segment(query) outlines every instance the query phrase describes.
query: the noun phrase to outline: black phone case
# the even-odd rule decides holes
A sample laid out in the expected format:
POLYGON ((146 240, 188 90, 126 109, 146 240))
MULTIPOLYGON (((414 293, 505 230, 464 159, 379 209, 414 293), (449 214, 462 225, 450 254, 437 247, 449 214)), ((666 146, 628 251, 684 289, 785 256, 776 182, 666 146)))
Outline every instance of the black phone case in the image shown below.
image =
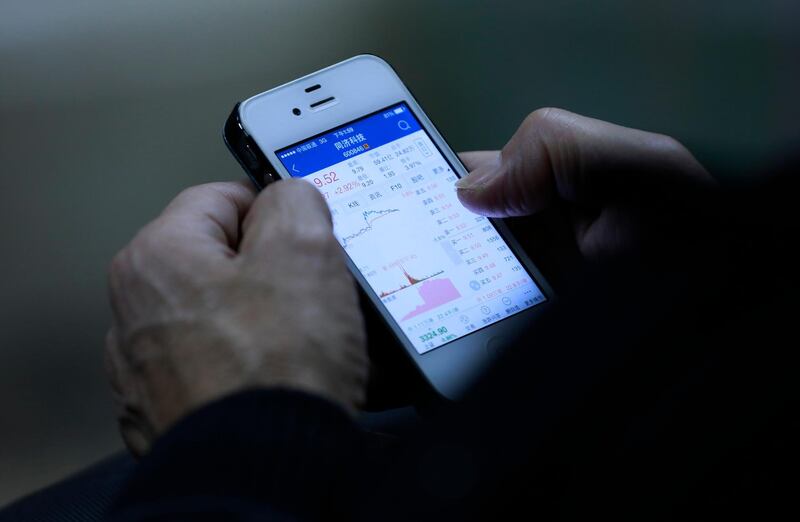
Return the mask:
POLYGON ((267 184, 278 179, 275 169, 254 141, 247 133, 241 124, 239 113, 240 102, 237 102, 223 127, 223 138, 227 147, 240 164, 259 190, 263 189, 267 184))

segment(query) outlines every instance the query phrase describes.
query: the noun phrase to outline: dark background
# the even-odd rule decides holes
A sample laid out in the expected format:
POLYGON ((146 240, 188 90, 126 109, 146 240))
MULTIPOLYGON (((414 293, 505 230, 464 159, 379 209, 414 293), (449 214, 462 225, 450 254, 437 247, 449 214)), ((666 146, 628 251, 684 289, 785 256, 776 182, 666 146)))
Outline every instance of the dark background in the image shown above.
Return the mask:
POLYGON ((121 447, 102 370, 102 340, 110 318, 105 293, 105 269, 112 255, 181 188, 204 181, 241 178, 242 173, 221 142, 220 128, 235 101, 361 52, 377 53, 393 64, 453 146, 458 150, 501 147, 527 113, 541 106, 557 106, 614 122, 670 134, 685 142, 719 177, 742 178, 797 143, 800 82, 800 3, 788 1, 519 1, 426 0, 313 2, 309 0, 123 1, 5 0, 0 7, 0 322, 0 505, 61 477, 121 447))

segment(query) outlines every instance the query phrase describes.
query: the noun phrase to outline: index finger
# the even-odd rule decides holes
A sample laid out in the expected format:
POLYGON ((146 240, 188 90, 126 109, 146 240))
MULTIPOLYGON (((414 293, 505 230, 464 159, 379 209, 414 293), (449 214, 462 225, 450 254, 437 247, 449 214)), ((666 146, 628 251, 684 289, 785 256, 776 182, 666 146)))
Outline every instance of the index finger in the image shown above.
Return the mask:
POLYGON ((475 164, 469 176, 458 181, 456 185, 461 202, 475 212, 494 217, 529 215, 545 209, 558 199, 593 206, 622 198, 646 201, 649 195, 658 195, 663 201, 668 194, 684 195, 687 187, 705 186, 711 177, 684 146, 669 136, 624 127, 557 109, 538 109, 527 117, 494 161, 487 155, 477 156, 475 152, 467 158, 475 164))
POLYGON ((160 226, 171 230, 180 231, 181 235, 195 235, 206 236, 235 250, 239 241, 240 224, 250 207, 257 193, 248 180, 234 182, 215 182, 191 187, 184 190, 170 202, 157 220, 160 226))

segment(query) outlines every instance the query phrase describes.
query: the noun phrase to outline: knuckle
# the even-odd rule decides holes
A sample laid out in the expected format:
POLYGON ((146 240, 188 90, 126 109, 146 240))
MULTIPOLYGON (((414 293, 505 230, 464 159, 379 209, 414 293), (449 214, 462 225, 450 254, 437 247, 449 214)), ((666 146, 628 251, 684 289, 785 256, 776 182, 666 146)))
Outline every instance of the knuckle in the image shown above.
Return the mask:
POLYGON ((194 185, 183 189, 178 195, 178 197, 185 198, 194 198, 206 195, 215 190, 216 183, 203 183, 205 184, 194 185))
POLYGON ((569 112, 562 109, 550 107, 546 107, 544 108, 540 108, 530 113, 523 122, 522 126, 526 128, 535 128, 557 126, 561 124, 569 113, 569 112))
POLYGON ((236 194, 247 195, 252 195, 252 191, 243 183, 218 181, 206 183, 190 187, 183 191, 192 191, 188 194, 193 197, 222 197, 228 199, 233 199, 236 194))
POLYGON ((206 191, 224 192, 231 190, 231 187, 238 186, 240 185, 234 183, 221 181, 217 181, 213 182, 209 182, 200 184, 194 187, 206 191))
POLYGON ((656 134, 654 144, 657 149, 668 155, 684 155, 688 153, 688 151, 684 145, 674 137, 663 134, 656 134))
POLYGON ((205 185, 196 185, 194 186, 190 186, 183 189, 175 196, 170 204, 171 205, 176 202, 185 201, 189 201, 194 200, 201 197, 207 193, 207 189, 203 188, 205 185))
POLYGON ((551 147, 564 147, 574 142, 573 137, 575 131, 578 126, 578 117, 574 113, 558 108, 546 107, 535 110, 527 116, 520 127, 517 145, 524 144, 527 150, 532 143, 544 148, 549 155, 551 147))
POLYGON ((199 201, 211 203, 218 200, 223 199, 235 201, 234 193, 238 190, 245 190, 244 187, 237 184, 222 182, 210 182, 185 188, 174 198, 172 203, 180 203, 195 202, 199 201))

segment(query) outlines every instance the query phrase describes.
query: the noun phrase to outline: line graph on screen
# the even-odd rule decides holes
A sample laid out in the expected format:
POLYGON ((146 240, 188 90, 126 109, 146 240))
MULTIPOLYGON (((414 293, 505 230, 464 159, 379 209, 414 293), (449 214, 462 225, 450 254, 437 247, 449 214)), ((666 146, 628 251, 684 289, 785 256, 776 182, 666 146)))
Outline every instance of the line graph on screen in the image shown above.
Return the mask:
POLYGON ((388 209, 362 211, 363 226, 355 232, 342 236, 340 240, 343 248, 347 249, 352 243, 356 239, 373 230, 373 224, 378 220, 389 215, 400 211, 400 209, 394 208, 388 209))

